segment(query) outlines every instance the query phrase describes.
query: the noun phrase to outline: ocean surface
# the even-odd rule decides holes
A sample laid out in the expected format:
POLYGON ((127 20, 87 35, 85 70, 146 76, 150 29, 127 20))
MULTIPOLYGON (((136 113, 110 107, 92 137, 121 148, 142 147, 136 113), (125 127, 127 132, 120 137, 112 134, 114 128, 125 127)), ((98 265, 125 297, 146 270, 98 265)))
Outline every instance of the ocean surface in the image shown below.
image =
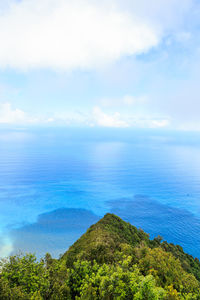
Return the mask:
POLYGON ((107 212, 113 212, 132 224, 147 231, 152 238, 160 234, 164 240, 181 245, 188 253, 200 258, 200 133, 172 132, 151 130, 89 129, 68 129, 59 128, 55 129, 27 128, 6 129, 0 128, 0 257, 21 251, 26 252, 34 252, 39 257, 49 252, 56 258, 62 253, 92 224, 96 222, 107 212))

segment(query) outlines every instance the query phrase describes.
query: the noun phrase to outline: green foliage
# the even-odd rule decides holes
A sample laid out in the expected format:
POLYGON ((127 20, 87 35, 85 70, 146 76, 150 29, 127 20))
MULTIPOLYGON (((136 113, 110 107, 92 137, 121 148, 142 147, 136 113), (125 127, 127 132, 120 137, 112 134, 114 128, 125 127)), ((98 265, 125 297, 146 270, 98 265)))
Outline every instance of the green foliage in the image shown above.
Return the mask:
POLYGON ((86 262, 77 261, 74 265, 73 272, 71 269, 68 284, 72 287, 72 291, 71 298, 74 299, 74 298, 82 300, 87 299, 115 299, 119 300, 144 299, 163 299, 166 293, 162 288, 156 286, 156 282, 152 275, 142 276, 136 266, 130 268, 128 267, 130 258, 115 266, 113 265, 111 266, 104 264, 100 266, 95 262, 93 264, 86 262))
POLYGON ((170 252, 174 255, 173 256, 179 259, 181 263, 183 268, 186 272, 194 274, 194 275, 200 282, 200 263, 198 259, 196 257, 195 259, 190 255, 184 252, 181 246, 172 244, 173 243, 168 243, 164 241, 165 242, 161 243, 161 246, 165 251, 170 252))
POLYGON ((199 283, 194 275, 189 274, 184 271, 179 260, 174 257, 171 253, 166 252, 161 248, 156 248, 152 249, 148 248, 145 255, 139 262, 139 268, 143 274, 151 274, 155 277, 158 284, 163 287, 173 286, 177 291, 186 293, 193 292, 197 293, 200 287, 199 283))
POLYGON ((30 300, 60 300, 64 299, 71 300, 138 300, 142 299, 147 300, 200 300, 200 282, 199 278, 200 270, 200 265, 198 260, 185 253, 181 247, 166 242, 162 242, 162 237, 158 237, 151 241, 146 233, 123 221, 118 217, 112 214, 108 214, 96 224, 90 227, 86 233, 58 260, 54 259, 47 253, 44 259, 37 261, 35 256, 31 254, 11 256, 7 259, 2 260, 0 266, 0 300, 30 300))
POLYGON ((13 291, 13 293, 19 294, 22 299, 25 295, 31 295, 39 291, 43 294, 48 287, 47 271, 45 267, 43 262, 37 262, 36 257, 32 254, 27 254, 24 256, 19 255, 11 256, 5 260, 1 261, 1 284, 4 288, 8 285, 13 291))

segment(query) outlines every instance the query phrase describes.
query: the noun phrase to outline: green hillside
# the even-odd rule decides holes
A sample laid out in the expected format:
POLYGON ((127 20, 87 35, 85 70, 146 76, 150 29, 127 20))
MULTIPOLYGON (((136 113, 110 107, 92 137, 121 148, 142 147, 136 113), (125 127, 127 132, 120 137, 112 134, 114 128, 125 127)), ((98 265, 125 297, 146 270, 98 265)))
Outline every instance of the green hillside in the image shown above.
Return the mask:
POLYGON ((24 256, 12 256, 1 262, 0 286, 0 299, 77 299, 101 299, 110 300, 114 299, 119 300, 124 299, 167 299, 200 299, 200 261, 185 253, 181 247, 166 242, 162 242, 162 238, 158 237, 153 240, 149 240, 149 235, 143 231, 122 220, 118 217, 112 214, 106 214, 100 221, 90 227, 85 234, 78 239, 60 259, 52 259, 48 253, 42 261, 38 262, 34 255, 28 254, 24 256))
POLYGON ((81 236, 69 249, 63 256, 62 259, 66 259, 67 265, 71 266, 76 259, 82 259, 91 261, 95 260, 99 263, 113 263, 118 260, 117 253, 121 251, 124 246, 127 245, 135 246, 143 241, 147 244, 149 244, 149 235, 140 230, 116 216, 112 214, 106 214, 99 222, 91 226, 84 235, 81 236))
POLYGON ((136 253, 138 250, 138 246, 141 250, 142 245, 151 248, 155 248, 159 247, 164 251, 172 253, 174 257, 179 259, 184 270, 188 272, 194 274, 197 279, 200 280, 200 264, 198 259, 194 259, 191 255, 185 254, 181 246, 170 244, 166 242, 161 242, 162 238, 158 237, 153 240, 149 240, 149 235, 142 230, 135 227, 119 218, 119 217, 113 214, 106 214, 100 221, 90 227, 85 234, 80 237, 69 249, 63 256, 62 259, 65 259, 68 266, 72 266, 73 262, 78 259, 91 261, 95 260, 99 263, 113 263, 117 262, 121 253, 130 253, 133 257, 135 262, 137 262, 137 257, 136 253))

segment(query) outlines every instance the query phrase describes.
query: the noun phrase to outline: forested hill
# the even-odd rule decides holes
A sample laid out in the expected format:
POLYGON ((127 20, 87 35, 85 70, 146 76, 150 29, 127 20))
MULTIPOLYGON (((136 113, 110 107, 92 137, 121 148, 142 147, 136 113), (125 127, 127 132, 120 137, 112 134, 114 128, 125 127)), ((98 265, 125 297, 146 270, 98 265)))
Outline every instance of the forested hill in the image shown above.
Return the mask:
POLYGON ((163 241, 160 236, 151 241, 148 234, 141 230, 122 220, 118 217, 112 214, 107 214, 97 223, 91 226, 84 235, 81 236, 60 259, 56 260, 51 258, 50 254, 47 254, 45 258, 38 262, 33 254, 28 254, 21 256, 12 256, 1 262, 0 289, 0 299, 77 299, 114 299, 118 300, 123 299, 156 299, 200 299, 200 261, 185 253, 181 247, 163 241))
POLYGON ((179 259, 183 268, 188 272, 194 274, 197 279, 200 280, 200 263, 198 259, 194 259, 191 255, 185 254, 181 246, 172 244, 165 241, 162 242, 162 238, 159 236, 153 240, 149 240, 149 235, 141 229, 138 229, 129 223, 124 221, 116 215, 108 213, 98 222, 90 227, 85 234, 80 237, 69 249, 63 256, 66 261, 68 266, 71 266, 74 261, 78 259, 83 259, 91 261, 95 260, 99 263, 113 263, 118 261, 119 257, 119 253, 130 254, 134 257, 136 263, 137 261, 137 252, 144 248, 154 249, 155 248, 160 248, 159 250, 171 253, 174 257, 179 259))

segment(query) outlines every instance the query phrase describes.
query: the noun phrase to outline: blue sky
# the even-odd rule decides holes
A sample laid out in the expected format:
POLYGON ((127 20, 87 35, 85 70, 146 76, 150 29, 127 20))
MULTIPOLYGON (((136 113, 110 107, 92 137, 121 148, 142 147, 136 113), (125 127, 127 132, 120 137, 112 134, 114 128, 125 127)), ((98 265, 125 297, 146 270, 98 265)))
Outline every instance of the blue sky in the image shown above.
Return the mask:
POLYGON ((0 8, 0 127, 21 125, 26 126, 109 127, 158 128, 180 130, 200 130, 200 120, 199 116, 200 106, 199 80, 200 74, 200 2, 193 0, 139 0, 106 0, 101 1, 91 0, 1 0, 0 8))

